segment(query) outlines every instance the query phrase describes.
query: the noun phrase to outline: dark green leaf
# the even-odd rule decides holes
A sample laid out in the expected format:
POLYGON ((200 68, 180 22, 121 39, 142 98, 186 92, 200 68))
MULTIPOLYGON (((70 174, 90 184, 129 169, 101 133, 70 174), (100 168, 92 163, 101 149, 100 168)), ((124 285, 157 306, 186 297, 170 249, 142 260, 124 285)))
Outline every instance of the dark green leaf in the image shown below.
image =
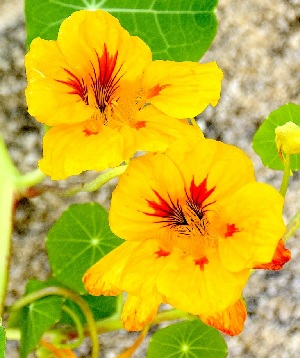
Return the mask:
POLYGON ((147 358, 218 358, 225 358, 227 355, 227 346, 221 334, 214 328, 204 324, 199 320, 198 319, 191 321, 187 321, 171 325, 156 332, 150 340, 149 347, 147 354, 147 358))
MULTIPOLYGON (((44 333, 52 326, 59 321, 61 314, 62 298, 58 296, 49 296, 33 302, 22 309, 21 338, 21 352, 20 354, 21 358, 25 358, 30 352, 36 348, 44 333)), ((30 293, 48 286, 46 284, 35 280, 32 280, 28 282, 26 289, 26 294, 30 293)))
MULTIPOLYGON (((283 164, 278 154, 275 141, 275 131, 276 127, 283 125, 290 121, 300 125, 300 106, 292 103, 288 103, 280 107, 274 111, 266 118, 257 131, 253 138, 253 148, 260 157, 264 165, 272 169, 279 170, 283 170, 284 168, 283 164)), ((296 170, 300 170, 300 154, 292 154, 291 157, 291 169, 295 171, 296 170)))
MULTIPOLYGON (((111 316, 116 313, 117 307, 117 297, 95 296, 88 295, 84 295, 80 297, 82 297, 88 304, 93 314, 95 321, 100 320, 111 316)), ((81 320, 82 324, 86 324, 86 320, 80 309, 73 301, 67 300, 65 303, 68 307, 72 309, 81 320)), ((67 313, 63 312, 61 317, 60 323, 74 326, 73 321, 67 313)))
POLYGON ((85 294, 86 292, 83 286, 82 279, 83 275, 88 268, 113 249, 122 243, 123 241, 111 232, 108 222, 108 216, 106 210, 96 203, 88 203, 86 204, 76 204, 69 207, 49 231, 46 242, 50 265, 54 276, 58 281, 81 294, 85 294))
POLYGON ((119 19, 121 24, 133 35, 141 37, 150 47, 153 52, 154 59, 167 59, 180 61, 187 60, 198 61, 210 46, 216 34, 217 28, 217 22, 215 11, 217 0, 126 0, 121 1, 115 0, 25 0, 25 13, 27 33, 27 46, 36 37, 47 39, 56 39, 60 23, 75 11, 83 9, 104 9, 119 19))
POLYGON ((4 358, 5 354, 6 342, 6 336, 4 327, 1 324, 0 326, 0 358, 4 358))

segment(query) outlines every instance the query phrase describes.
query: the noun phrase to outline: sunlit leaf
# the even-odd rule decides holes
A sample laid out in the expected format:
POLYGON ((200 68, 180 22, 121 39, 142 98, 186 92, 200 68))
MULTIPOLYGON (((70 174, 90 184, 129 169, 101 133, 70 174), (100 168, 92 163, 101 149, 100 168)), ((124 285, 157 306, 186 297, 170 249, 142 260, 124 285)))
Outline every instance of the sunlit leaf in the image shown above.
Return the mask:
POLYGON ((147 354, 147 358, 225 358, 227 355, 227 346, 221 334, 214 328, 203 324, 200 320, 196 319, 197 320, 187 321, 171 325, 156 332, 150 340, 149 347, 147 354))
MULTIPOLYGON (((259 128, 254 136, 253 141, 253 148, 260 157, 264 165, 272 169, 279 170, 283 170, 284 168, 283 164, 278 154, 275 141, 275 131, 276 127, 280 126, 290 121, 300 125, 300 106, 292 103, 288 103, 280 107, 271 113, 264 121, 259 128)), ((300 154, 291 154, 291 169, 295 171, 300 169, 300 154)))
POLYGON ((217 0, 127 0, 121 1, 117 0, 25 0, 25 12, 27 35, 27 46, 36 37, 47 39, 56 39, 59 26, 63 20, 75 11, 83 9, 104 9, 119 19, 121 24, 133 35, 141 37, 150 47, 153 52, 154 59, 167 59, 180 61, 187 60, 198 61, 210 46, 216 34, 217 28, 217 22, 215 11, 217 0))
POLYGON ((59 220, 53 225, 48 234, 46 242, 49 260, 53 275, 56 279, 68 287, 82 294, 86 293, 82 282, 82 278, 85 271, 102 257, 123 242, 123 241, 111 232, 108 222, 108 216, 106 210, 96 203, 88 203, 86 204, 78 204, 72 205, 64 212, 59 220))
MULTIPOLYGON (((20 346, 21 346, 20 358, 25 358, 30 352, 36 348, 44 333, 52 326, 59 321, 61 314, 62 298, 59 296, 49 296, 33 302, 22 309, 21 338, 20 346)), ((30 293, 45 287, 44 283, 34 280, 28 282, 26 289, 26 294, 30 293)))

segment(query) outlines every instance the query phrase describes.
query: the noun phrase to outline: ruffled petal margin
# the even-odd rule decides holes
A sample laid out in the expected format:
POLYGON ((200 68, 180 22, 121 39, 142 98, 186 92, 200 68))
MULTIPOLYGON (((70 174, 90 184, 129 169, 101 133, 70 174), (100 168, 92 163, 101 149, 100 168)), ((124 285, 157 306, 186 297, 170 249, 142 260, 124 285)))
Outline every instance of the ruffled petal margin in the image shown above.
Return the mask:
POLYGON ((145 71, 144 84, 146 101, 152 104, 160 110, 170 116, 176 118, 190 118, 194 117, 200 113, 210 104, 215 106, 220 98, 221 84, 223 76, 222 72, 215 62, 204 64, 193 62, 154 61, 147 66, 145 71))
POLYGON ((268 263, 257 265, 253 268, 256 269, 276 270, 280 270, 283 268, 284 264, 288 262, 291 258, 291 251, 284 247, 284 243, 282 239, 281 238, 278 244, 272 260, 270 263, 268 263))
POLYGON ((199 316, 202 321, 206 324, 214 327, 227 335, 234 336, 239 334, 243 331, 244 325, 247 315, 246 307, 243 299, 239 299, 237 302, 223 311, 209 316, 199 316))

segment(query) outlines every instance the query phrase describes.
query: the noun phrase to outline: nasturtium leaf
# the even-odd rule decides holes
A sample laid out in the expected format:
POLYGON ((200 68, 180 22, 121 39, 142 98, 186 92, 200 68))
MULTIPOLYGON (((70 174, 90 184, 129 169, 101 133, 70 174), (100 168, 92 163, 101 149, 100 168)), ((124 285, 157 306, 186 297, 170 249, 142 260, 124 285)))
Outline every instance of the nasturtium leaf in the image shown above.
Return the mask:
POLYGON ((1 324, 1 320, 0 323, 0 358, 4 358, 5 356, 6 340, 6 336, 4 327, 1 324))
MULTIPOLYGON (((300 125, 300 106, 292 103, 288 103, 280 107, 274 111, 266 118, 257 131, 254 136, 252 145, 254 150, 260 157, 264 165, 272 169, 279 170, 283 170, 284 166, 278 154, 275 141, 275 131, 276 127, 281 126, 290 121, 296 123, 294 124, 300 125)), ((291 154, 291 168, 293 171, 300 170, 300 154, 291 154)))
MULTIPOLYGON (((61 314, 61 310, 63 299, 59 296, 50 296, 48 297, 42 298, 31 303, 22 309, 21 335, 20 348, 20 354, 21 358, 25 358, 33 350, 38 346, 40 340, 45 332, 52 326, 59 321, 61 314)), ((26 286, 26 294, 36 291, 45 287, 45 283, 31 279, 26 286)))
MULTIPOLYGON (((117 307, 117 297, 101 296, 82 295, 81 297, 87 302, 93 314, 94 319, 97 321, 111 316, 116 313, 117 307)), ((82 324, 86 324, 86 320, 82 312, 76 303, 67 299, 64 304, 71 308, 74 313, 80 318, 82 324)), ((72 318, 65 312, 62 312, 62 316, 60 322, 63 324, 74 325, 72 318)))
POLYGON ((215 328, 205 325, 198 319, 190 321, 186 321, 171 325, 156 332, 152 337, 149 344, 149 348, 147 354, 147 358, 196 358, 225 358, 227 355, 227 345, 220 333, 215 328))
POLYGON ((65 211, 57 222, 52 227, 47 235, 46 244, 49 260, 53 275, 58 281, 81 294, 87 294, 82 282, 82 278, 86 270, 113 249, 120 245, 123 241, 111 232, 108 222, 108 215, 105 209, 96 203, 88 203, 84 204, 76 204, 72 205, 65 211))
POLYGON ((158 59, 182 61, 187 60, 198 61, 209 48, 217 32, 217 22, 215 11, 217 4, 217 0, 125 0, 66 0, 62 1, 40 0, 25 0, 25 14, 27 34, 27 46, 36 37, 52 40, 56 39, 60 23, 75 11, 83 9, 95 10, 100 9, 107 11, 119 19, 121 24, 133 35, 141 37, 150 47, 153 53, 153 58, 158 59))

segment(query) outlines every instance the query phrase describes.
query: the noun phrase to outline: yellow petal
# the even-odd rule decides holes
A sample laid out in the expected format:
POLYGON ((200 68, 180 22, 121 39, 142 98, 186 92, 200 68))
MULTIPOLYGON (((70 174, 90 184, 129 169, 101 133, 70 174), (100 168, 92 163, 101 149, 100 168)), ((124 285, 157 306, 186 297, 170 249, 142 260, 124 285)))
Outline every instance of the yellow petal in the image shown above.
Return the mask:
POLYGON ((231 306, 221 312, 216 313, 209 316, 201 316, 200 314, 200 319, 205 323, 216 328, 224 333, 232 336, 237 335, 241 333, 244 327, 244 323, 247 317, 247 313, 245 305, 242 298, 235 303, 231 306))
POLYGON ((208 189, 215 187, 214 191, 210 197, 210 202, 216 201, 219 203, 224 200, 226 201, 229 195, 230 195, 249 182, 255 181, 253 165, 251 161, 243 151, 236 147, 213 140, 208 139, 204 140, 198 137, 190 136, 177 141, 174 145, 170 146, 166 154, 180 170, 186 184, 186 189, 189 190, 192 180, 197 186, 207 177, 207 185, 208 189))
POLYGON ((121 317, 123 324, 124 328, 129 331, 137 331, 142 330, 145 325, 150 322, 154 319, 157 313, 158 307, 160 303, 157 299, 156 295, 145 297, 140 298, 136 296, 128 295, 125 304, 123 308, 122 317, 121 317))
POLYGON ((178 169, 174 165, 164 154, 147 154, 142 157, 132 160, 126 172, 120 179, 119 183, 112 196, 109 218, 110 226, 114 233, 126 240, 143 240, 156 238, 157 231, 162 225, 160 219, 153 215, 155 212, 154 206, 156 202, 161 206, 168 206, 172 205, 170 198, 180 198, 185 196, 184 185, 178 169), (159 195, 162 195, 161 199, 159 195))
POLYGON ((87 106, 78 93, 69 94, 74 91, 74 87, 68 86, 62 82, 74 81, 73 86, 80 85, 77 78, 72 76, 66 71, 67 65, 57 45, 56 41, 48 41, 37 38, 32 41, 30 48, 30 52, 26 55, 25 60, 26 72, 28 80, 28 86, 25 92, 29 113, 39 121, 50 126, 57 124, 82 122, 93 116, 95 109, 87 106), (47 61, 43 60, 47 57, 47 61))
POLYGON ((195 263, 195 258, 189 255, 184 255, 179 252, 170 255, 166 264, 160 274, 157 280, 157 287, 160 294, 165 297, 166 302, 177 308, 191 313, 197 315, 208 315, 225 310, 236 302, 240 296, 249 276, 249 270, 244 270, 234 274, 223 267, 216 249, 210 249, 205 254, 206 260, 202 266, 195 263))
POLYGON ((133 242, 125 242, 105 256, 90 268, 88 269, 83 278, 83 280, 86 290, 91 294, 96 296, 101 295, 119 295, 122 291, 120 288, 120 280, 125 266, 130 256, 134 251, 138 247, 139 243, 133 242))
POLYGON ((246 268, 252 268, 259 264, 271 262, 279 240, 284 234, 286 229, 282 218, 283 202, 283 198, 274 188, 263 183, 250 183, 239 190, 228 199, 227 204, 220 209, 222 216, 221 220, 225 223, 234 224, 236 229, 234 233, 226 238, 219 240, 219 251, 222 262, 227 269, 236 272, 246 268))
POLYGON ((135 119, 137 124, 140 124, 140 128, 136 132, 135 136, 138 150, 148 151, 152 152, 165 151, 169 145, 179 138, 185 136, 189 137, 194 135, 197 133, 197 129, 193 126, 189 125, 186 120, 181 120, 167 116, 152 105, 148 105, 138 112, 135 119))
POLYGON ((75 175, 87 170, 101 170, 116 166, 126 159, 123 155, 124 151, 124 142, 123 138, 118 131, 102 125, 99 133, 87 135, 85 131, 87 123, 80 123, 78 124, 57 126, 50 129, 43 138, 43 159, 39 161, 39 166, 42 171, 54 180, 67 178, 68 176, 75 175))
POLYGON ((163 112, 172 117, 178 118, 193 117, 197 115, 201 112, 210 104, 215 106, 220 98, 221 82, 223 75, 215 62, 204 64, 189 62, 157 61, 153 61, 146 69, 144 78, 145 94, 147 101, 151 103, 163 112))

